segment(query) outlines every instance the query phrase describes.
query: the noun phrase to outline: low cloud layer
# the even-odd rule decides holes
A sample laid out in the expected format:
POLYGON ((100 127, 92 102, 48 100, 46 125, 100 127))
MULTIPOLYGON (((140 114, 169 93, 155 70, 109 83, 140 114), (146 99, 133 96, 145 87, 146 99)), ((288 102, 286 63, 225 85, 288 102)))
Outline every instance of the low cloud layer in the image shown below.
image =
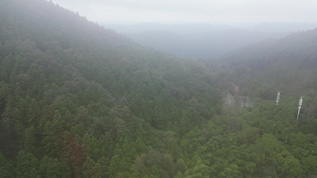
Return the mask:
POLYGON ((120 24, 129 24, 150 22, 159 23, 227 23, 225 24, 235 23, 275 22, 292 22, 315 23, 317 22, 317 4, 315 0, 307 0, 303 1, 293 0, 267 0, 265 1, 255 0, 189 0, 185 1, 181 0, 132 0, 96 0, 92 1, 84 0, 53 0, 53 2, 57 3, 66 8, 77 12, 83 16, 85 16, 90 20, 105 24, 111 24, 115 23, 120 24))

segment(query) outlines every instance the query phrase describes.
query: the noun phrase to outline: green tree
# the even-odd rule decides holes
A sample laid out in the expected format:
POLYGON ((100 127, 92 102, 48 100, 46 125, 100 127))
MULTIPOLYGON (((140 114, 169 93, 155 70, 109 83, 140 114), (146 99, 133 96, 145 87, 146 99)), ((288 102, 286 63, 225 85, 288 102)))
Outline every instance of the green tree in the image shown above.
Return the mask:
POLYGON ((41 177, 39 174, 38 170, 39 166, 39 162, 35 156, 34 158, 34 155, 24 150, 20 150, 17 157, 17 177, 22 178, 32 178, 41 177))
POLYGON ((66 172, 63 172, 62 168, 62 164, 60 162, 57 158, 47 157, 49 156, 45 156, 41 159, 39 169, 39 173, 40 173, 42 177, 48 177, 52 178, 65 177, 70 174, 66 172))
POLYGON ((16 177, 15 173, 16 173, 14 166, 11 162, 9 162, 0 152, 0 168, 1 176, 3 177, 12 178, 16 177))

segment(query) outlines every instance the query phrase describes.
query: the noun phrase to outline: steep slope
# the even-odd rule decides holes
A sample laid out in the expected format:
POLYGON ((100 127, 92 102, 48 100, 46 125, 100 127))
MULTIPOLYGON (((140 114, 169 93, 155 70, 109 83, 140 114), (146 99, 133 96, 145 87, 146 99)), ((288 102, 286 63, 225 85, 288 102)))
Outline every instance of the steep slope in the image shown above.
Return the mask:
MULTIPOLYGON (((258 52, 262 54, 274 53, 274 48, 255 46, 249 51, 237 52, 235 56, 220 64, 212 63, 210 68, 206 67, 206 62, 197 60, 181 59, 162 53, 141 47, 124 37, 90 22, 81 17, 50 2, 39 0, 0 0, 0 157, 0 172, 2 177, 162 177, 275 177, 313 177, 317 175, 317 145, 316 118, 314 113, 303 115, 296 121, 296 114, 298 95, 285 97, 282 91, 280 103, 277 107, 268 90, 275 83, 266 77, 273 75, 266 72, 274 69, 274 65, 265 67, 261 72, 262 61, 254 59, 256 49, 261 48, 258 52), (233 113, 224 108, 220 96, 219 85, 229 83, 237 92, 235 97, 244 94, 256 101, 254 108, 246 108, 237 103, 238 112, 233 113), (248 73, 242 69, 248 64, 252 64, 248 73), (267 79, 266 83, 257 82, 257 79, 267 79), (246 61, 242 65, 236 61, 246 61), (263 74, 257 76, 257 70, 263 74)), ((314 98, 316 92, 312 90, 305 94, 303 108, 305 114, 317 102, 314 98)), ((306 65, 301 68, 309 72, 315 71, 306 65)), ((304 33, 299 35, 298 40, 306 44, 301 37, 304 33)), ((289 84, 296 83, 291 79, 289 84)))
POLYGON ((306 122, 315 122, 317 106, 317 96, 316 92, 317 88, 317 29, 303 32, 300 32, 289 35, 284 38, 262 42, 256 45, 252 45, 228 55, 219 62, 219 66, 215 65, 212 67, 222 70, 219 74, 219 76, 224 83, 223 87, 227 88, 234 83, 239 89, 239 94, 243 96, 252 96, 256 101, 268 100, 275 101, 277 93, 277 91, 282 91, 281 94, 284 98, 284 102, 288 100, 287 98, 292 98, 293 102, 294 114, 295 116, 297 112, 298 102, 300 96, 304 96, 304 106, 302 110, 302 121, 310 120, 306 122))
MULTIPOLYGON (((167 172, 160 163, 148 161, 146 167, 132 169, 137 155, 147 155, 149 149, 160 155, 173 156, 172 151, 166 151, 167 145, 173 138, 164 135, 184 134, 194 127, 203 124, 217 112, 221 97, 213 85, 213 80, 206 67, 197 61, 179 59, 175 57, 143 48, 111 30, 107 30, 91 22, 50 2, 39 0, 1 0, 0 13, 0 73, 1 85, 0 89, 1 137, 1 164, 8 175, 20 177, 50 176, 79 177, 110 177, 122 174, 140 174, 147 175, 160 173, 172 176, 174 171, 167 172), (165 132, 181 124, 181 128, 172 132, 165 132), (5 162, 6 159, 14 161, 13 165, 5 162)), ((174 160, 167 161, 174 164, 174 160)))
POLYGON ((256 45, 252 45, 241 50, 234 52, 223 59, 225 61, 229 76, 234 78, 233 80, 243 86, 245 86, 258 80, 259 87, 263 87, 263 84, 270 81, 276 89, 272 88, 272 90, 280 89, 278 90, 288 91, 294 95, 296 91, 300 96, 300 92, 304 92, 310 89, 316 89, 316 72, 315 70, 317 66, 316 52, 317 48, 317 29, 308 31, 295 33, 283 38, 276 40, 265 41, 256 45))
POLYGON ((317 153, 308 151, 317 145, 316 135, 317 119, 317 71, 317 29, 308 31, 295 33, 277 40, 271 40, 252 45, 236 51, 217 61, 214 61, 209 64, 213 70, 218 70, 217 74, 222 84, 223 90, 229 90, 225 93, 227 97, 224 104, 228 109, 232 109, 228 106, 233 105, 233 111, 225 109, 223 114, 227 114, 228 123, 228 127, 237 132, 238 140, 241 144, 239 148, 240 150, 244 142, 253 156, 245 160, 260 159, 260 163, 254 160, 246 164, 255 168, 251 177, 271 176, 292 177, 313 177, 317 175, 316 162, 309 159, 312 158, 316 159, 317 153), (241 106, 243 105, 243 98, 250 98, 255 105, 247 110, 241 106), (276 105, 277 91, 280 91, 279 101, 276 105), (299 99, 303 96, 303 104, 299 99))

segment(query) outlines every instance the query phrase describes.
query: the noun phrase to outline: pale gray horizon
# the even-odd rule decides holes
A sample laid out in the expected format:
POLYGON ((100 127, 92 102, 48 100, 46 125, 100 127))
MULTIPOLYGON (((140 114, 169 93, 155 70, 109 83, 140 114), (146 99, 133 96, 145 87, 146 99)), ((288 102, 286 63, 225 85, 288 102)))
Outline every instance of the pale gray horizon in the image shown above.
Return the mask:
POLYGON ((77 12, 89 20, 102 24, 128 24, 151 23, 159 23, 176 24, 189 23, 230 24, 245 24, 286 22, 287 23, 317 23, 317 2, 314 0, 307 0, 303 1, 293 0, 214 0, 135 0, 93 0, 54 0, 52 1, 67 9, 77 12))

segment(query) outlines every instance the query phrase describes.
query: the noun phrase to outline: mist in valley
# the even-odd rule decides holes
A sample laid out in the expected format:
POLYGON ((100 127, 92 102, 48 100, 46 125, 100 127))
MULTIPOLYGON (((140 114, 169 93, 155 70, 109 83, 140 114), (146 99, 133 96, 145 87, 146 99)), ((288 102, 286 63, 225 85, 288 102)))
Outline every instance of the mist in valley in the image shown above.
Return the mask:
POLYGON ((142 178, 245 177, 317 177, 317 171, 317 44, 317 22, 312 17, 316 16, 317 3, 311 1, 304 2, 280 0, 256 1, 252 0, 234 1, 192 1, 168 0, 152 1, 136 0, 100 1, 68 0, 0 0, 0 177, 119 177, 123 178, 138 177, 142 178))

